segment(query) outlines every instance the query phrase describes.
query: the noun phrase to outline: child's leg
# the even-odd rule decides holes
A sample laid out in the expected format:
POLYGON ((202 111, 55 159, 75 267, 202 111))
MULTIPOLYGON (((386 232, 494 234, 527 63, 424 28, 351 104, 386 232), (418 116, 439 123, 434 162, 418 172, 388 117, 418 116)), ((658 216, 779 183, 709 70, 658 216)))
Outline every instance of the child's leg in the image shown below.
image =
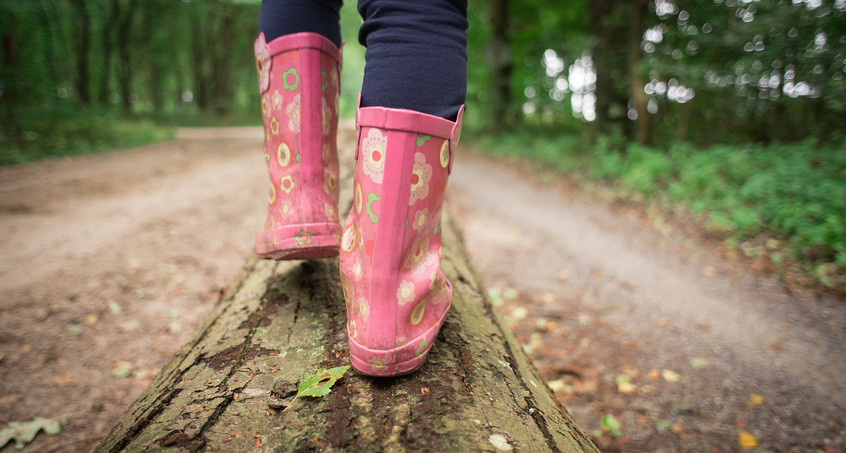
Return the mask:
POLYGON ((339 13, 343 0, 262 0, 258 26, 258 31, 264 33, 267 43, 278 37, 299 32, 310 32, 317 33, 327 38, 340 48, 341 44, 340 18, 339 13))
POLYGON ((407 109, 437 116, 454 121, 466 95, 467 0, 433 0, 421 1, 399 0, 359 0, 358 9, 364 21, 359 34, 359 42, 367 47, 365 73, 362 91, 362 107, 376 106, 407 109))

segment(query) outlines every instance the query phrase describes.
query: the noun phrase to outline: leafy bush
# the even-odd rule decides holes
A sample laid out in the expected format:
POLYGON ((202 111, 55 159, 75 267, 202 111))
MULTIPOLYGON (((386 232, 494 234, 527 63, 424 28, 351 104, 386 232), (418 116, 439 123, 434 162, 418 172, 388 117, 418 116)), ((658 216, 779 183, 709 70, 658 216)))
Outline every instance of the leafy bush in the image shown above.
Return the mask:
POLYGON ((8 121, 0 127, 0 165, 18 164, 47 158, 90 153, 125 147, 131 147, 162 140, 172 137, 173 133, 172 129, 156 126, 152 121, 136 119, 123 119, 108 113, 95 110, 84 109, 31 107, 26 109, 17 109, 13 121, 8 121))

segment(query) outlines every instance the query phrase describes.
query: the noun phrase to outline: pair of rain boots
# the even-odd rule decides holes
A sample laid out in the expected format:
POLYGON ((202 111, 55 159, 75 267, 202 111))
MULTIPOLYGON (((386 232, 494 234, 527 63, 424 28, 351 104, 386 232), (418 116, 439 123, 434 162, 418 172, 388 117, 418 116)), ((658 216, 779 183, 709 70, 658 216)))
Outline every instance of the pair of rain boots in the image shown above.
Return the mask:
POLYGON ((359 106, 356 117, 357 139, 353 205, 342 232, 338 219, 338 163, 336 141, 341 64, 340 50, 324 37, 313 33, 297 33, 266 42, 263 34, 256 39, 255 49, 265 131, 265 153, 271 185, 266 224, 257 237, 256 250, 260 257, 276 259, 307 259, 339 256, 340 275, 347 311, 347 328, 352 366, 360 373, 372 376, 395 376, 411 373, 423 364, 452 302, 452 286, 440 268, 441 250, 440 220, 445 190, 460 132, 461 112, 456 122, 410 110, 359 106))

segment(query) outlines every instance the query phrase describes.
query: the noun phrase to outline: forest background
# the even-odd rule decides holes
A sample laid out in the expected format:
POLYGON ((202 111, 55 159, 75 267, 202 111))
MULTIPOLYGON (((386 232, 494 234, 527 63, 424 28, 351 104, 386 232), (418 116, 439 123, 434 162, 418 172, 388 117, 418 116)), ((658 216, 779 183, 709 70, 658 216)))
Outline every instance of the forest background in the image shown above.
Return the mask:
MULTIPOLYGON (((846 0, 584 0, 552 3, 538 0, 470 0, 468 108, 464 142, 470 148, 531 160, 609 198, 644 203, 692 223, 790 285, 846 293, 846 0)), ((124 148, 172 137, 177 126, 259 125, 260 119, 252 44, 260 2, 256 0, 1 0, 0 5, 0 165, 14 165, 44 158, 124 148)), ((358 44, 355 2, 348 0, 343 8, 344 56, 341 114, 351 119, 364 68, 364 48, 358 44)))

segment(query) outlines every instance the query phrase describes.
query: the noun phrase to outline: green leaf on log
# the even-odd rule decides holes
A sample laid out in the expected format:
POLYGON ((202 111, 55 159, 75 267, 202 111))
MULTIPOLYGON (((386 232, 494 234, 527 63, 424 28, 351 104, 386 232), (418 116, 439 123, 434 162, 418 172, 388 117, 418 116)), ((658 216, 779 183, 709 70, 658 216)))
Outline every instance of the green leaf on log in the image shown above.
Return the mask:
POLYGON ((332 387, 337 380, 341 379, 349 368, 349 366, 343 366, 327 370, 325 369, 318 373, 305 376, 299 385, 296 397, 302 397, 306 396, 315 397, 320 397, 324 396, 330 392, 332 387))
POLYGON ((325 369, 317 373, 304 376, 300 381, 297 393, 283 412, 288 410, 298 398, 307 396, 312 397, 321 397, 330 393, 332 385, 337 381, 343 377, 350 367, 348 366, 343 366, 330 369, 325 369))

